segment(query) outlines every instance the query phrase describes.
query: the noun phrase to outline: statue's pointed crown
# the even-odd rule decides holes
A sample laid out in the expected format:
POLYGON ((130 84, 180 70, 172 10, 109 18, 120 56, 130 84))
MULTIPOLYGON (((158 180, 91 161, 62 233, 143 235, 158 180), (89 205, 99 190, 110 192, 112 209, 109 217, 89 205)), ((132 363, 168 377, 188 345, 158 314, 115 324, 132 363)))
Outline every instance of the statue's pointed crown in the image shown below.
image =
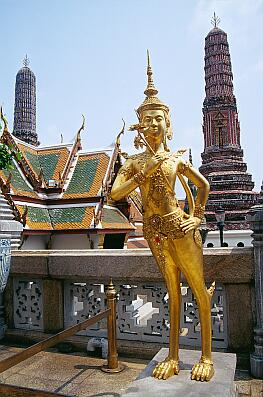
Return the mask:
POLYGON ((161 101, 159 99, 156 95, 158 94, 158 91, 155 86, 153 80, 152 76, 153 74, 151 66, 150 59, 149 51, 147 49, 147 56, 148 64, 147 69, 148 83, 144 93, 146 97, 143 103, 138 107, 137 112, 140 118, 142 111, 147 110, 160 109, 164 111, 168 114, 169 112, 169 107, 161 101))

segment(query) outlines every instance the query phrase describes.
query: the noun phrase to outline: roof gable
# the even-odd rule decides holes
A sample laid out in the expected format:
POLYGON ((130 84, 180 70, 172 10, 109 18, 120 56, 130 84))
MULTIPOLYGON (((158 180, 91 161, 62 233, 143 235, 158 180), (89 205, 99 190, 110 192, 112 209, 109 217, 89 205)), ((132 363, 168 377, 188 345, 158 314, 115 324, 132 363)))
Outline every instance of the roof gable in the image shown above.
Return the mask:
POLYGON ((23 144, 19 143, 17 145, 22 154, 29 164, 37 178, 42 171, 45 182, 46 181, 47 183, 50 179, 59 180, 62 173, 64 169, 70 154, 69 150, 66 146, 54 147, 35 149, 23 144))
POLYGON ((71 178, 65 193, 63 194, 63 198, 73 198, 90 197, 97 196, 100 189, 108 167, 109 161, 109 156, 105 153, 98 153, 96 154, 86 154, 78 156, 78 160, 76 164, 71 178))
MULTIPOLYGON (((16 164, 15 163, 14 168, 11 172, 10 186, 13 192, 13 194, 22 196, 33 197, 37 197, 37 195, 34 191, 26 182, 17 168, 16 164)), ((4 181, 5 183, 8 179, 10 174, 10 172, 5 170, 0 170, 0 176, 4 181)))

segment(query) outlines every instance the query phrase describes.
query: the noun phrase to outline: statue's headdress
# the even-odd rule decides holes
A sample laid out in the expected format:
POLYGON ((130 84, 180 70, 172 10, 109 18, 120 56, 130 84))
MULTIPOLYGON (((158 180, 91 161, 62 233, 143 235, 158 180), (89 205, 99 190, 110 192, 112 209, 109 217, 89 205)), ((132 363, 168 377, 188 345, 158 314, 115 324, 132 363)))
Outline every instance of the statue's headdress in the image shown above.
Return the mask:
POLYGON ((153 81, 152 74, 153 74, 151 66, 150 61, 149 51, 147 49, 147 54, 148 64, 147 69, 148 83, 144 93, 146 97, 142 104, 140 105, 136 111, 139 118, 140 120, 141 116, 141 115, 144 110, 155 110, 153 109, 163 110, 166 118, 167 128, 168 126, 167 137, 168 139, 172 139, 172 132, 171 128, 170 121, 169 107, 165 104, 157 97, 158 91, 155 86, 153 81))

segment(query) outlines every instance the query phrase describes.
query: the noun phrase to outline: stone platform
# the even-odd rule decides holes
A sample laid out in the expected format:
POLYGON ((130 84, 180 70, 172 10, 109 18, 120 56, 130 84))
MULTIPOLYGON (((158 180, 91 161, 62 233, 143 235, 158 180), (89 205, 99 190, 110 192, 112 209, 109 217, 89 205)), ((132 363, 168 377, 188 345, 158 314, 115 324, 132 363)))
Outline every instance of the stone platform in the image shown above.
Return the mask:
POLYGON ((236 397, 236 388, 234 383, 234 379, 236 363, 236 355, 228 353, 213 353, 213 357, 215 370, 215 374, 210 382, 200 382, 191 380, 191 369, 194 364, 199 361, 200 355, 200 351, 188 350, 180 350, 180 374, 172 377, 167 380, 159 380, 152 377, 152 371, 157 362, 164 360, 168 353, 168 349, 162 348, 156 355, 135 381, 132 382, 125 392, 120 396, 125 397, 181 397, 236 397))

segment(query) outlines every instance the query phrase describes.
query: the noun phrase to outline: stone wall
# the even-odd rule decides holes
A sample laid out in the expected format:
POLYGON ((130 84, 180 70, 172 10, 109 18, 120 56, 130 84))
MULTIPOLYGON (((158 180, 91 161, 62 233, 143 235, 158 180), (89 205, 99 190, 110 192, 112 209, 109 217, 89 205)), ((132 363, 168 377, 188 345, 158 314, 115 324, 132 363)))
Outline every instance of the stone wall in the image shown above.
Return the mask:
MULTIPOLYGON (((53 333, 97 313, 105 308, 104 286, 111 277, 119 292, 118 311, 118 339, 126 341, 167 343, 169 330, 168 296, 160 273, 149 250, 142 249, 138 250, 84 250, 79 252, 65 251, 18 251, 13 254, 9 283, 5 293, 5 304, 9 330, 24 330, 29 332, 53 333)), ((204 272, 208 287, 215 279, 217 287, 212 304, 213 339, 213 349, 222 349, 247 355, 253 346, 253 313, 254 303, 253 248, 204 249, 204 272)), ((190 290, 183 277, 182 284, 181 344, 185 346, 200 345, 200 329, 198 317, 198 309, 190 290)), ((106 323, 102 322, 81 335, 106 337, 106 323)))

